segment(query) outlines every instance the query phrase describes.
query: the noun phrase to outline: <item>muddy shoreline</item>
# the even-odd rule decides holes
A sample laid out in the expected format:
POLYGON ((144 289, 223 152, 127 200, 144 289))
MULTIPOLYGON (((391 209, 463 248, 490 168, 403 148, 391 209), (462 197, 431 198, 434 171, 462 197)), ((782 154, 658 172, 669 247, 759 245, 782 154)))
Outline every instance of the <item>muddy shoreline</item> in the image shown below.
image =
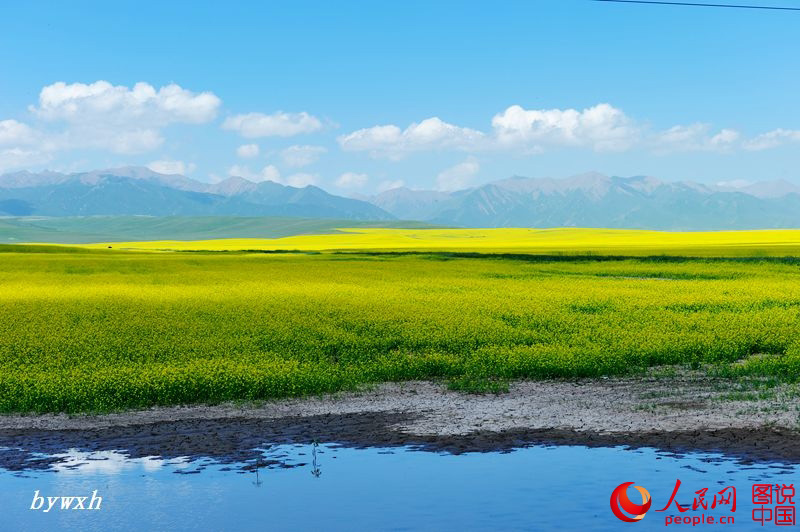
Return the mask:
POLYGON ((800 464, 800 445, 794 394, 778 390, 770 400, 748 401, 721 400, 726 388, 724 383, 698 377, 664 380, 652 379, 514 383, 509 394, 476 396, 447 391, 442 384, 421 382, 380 385, 368 391, 317 398, 276 401, 253 405, 171 407, 96 416, 86 415, 0 416, 0 467, 11 471, 46 470, 64 459, 57 456, 70 449, 84 452, 116 450, 136 459, 151 456, 166 458, 210 459, 223 464, 246 464, 257 460, 263 449, 272 445, 324 443, 358 448, 407 446, 422 451, 453 453, 503 451, 534 445, 562 445, 651 447, 674 453, 697 451, 718 452, 747 461, 774 461, 800 464))

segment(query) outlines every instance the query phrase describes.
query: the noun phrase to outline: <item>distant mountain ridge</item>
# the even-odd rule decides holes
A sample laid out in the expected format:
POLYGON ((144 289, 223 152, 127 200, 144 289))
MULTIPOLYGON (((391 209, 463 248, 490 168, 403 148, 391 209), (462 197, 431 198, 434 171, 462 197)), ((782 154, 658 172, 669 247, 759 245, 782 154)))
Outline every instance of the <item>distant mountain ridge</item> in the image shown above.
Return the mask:
POLYGON ((667 182, 648 176, 612 177, 597 173, 586 173, 562 179, 513 177, 469 189, 449 193, 396 188, 366 199, 397 217, 413 213, 416 219, 438 224, 471 227, 595 227, 670 230, 709 230, 800 227, 800 187, 784 181, 758 183, 740 188, 721 185, 706 185, 689 181, 667 182))
POLYGON ((282 216, 371 220, 383 220, 394 219, 392 215, 368 202, 332 195, 315 186, 297 187, 286 186, 270 181, 255 183, 235 176, 214 184, 203 183, 181 175, 168 175, 137 167, 122 168, 70 174, 51 172, 34 173, 20 172, 0 176, 0 215, 13 216, 85 216, 110 215, 189 216, 214 215, 245 216, 282 216))
POLYGON ((0 216, 265 216, 354 220, 417 220, 441 226, 483 227, 596 227, 671 230, 708 230, 800 227, 800 187, 786 181, 708 185, 689 181, 667 182, 650 176, 616 177, 593 172, 560 179, 513 177, 454 192, 397 188, 369 197, 347 198, 331 194, 316 186, 298 188, 267 181, 256 183, 240 177, 232 177, 217 183, 203 183, 185 176, 161 174, 139 166, 69 174, 54 172, 18 172, 0 176, 0 216))

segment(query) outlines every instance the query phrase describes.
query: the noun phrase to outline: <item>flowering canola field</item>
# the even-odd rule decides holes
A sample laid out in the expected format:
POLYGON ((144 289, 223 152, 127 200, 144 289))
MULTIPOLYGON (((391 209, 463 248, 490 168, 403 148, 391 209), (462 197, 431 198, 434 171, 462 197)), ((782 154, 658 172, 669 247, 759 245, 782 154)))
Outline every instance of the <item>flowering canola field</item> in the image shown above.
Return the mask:
MULTIPOLYGON (((744 375, 795 381, 800 375, 800 260, 780 257, 796 245, 797 231, 777 231, 728 234, 609 232, 617 248, 598 238, 599 231, 565 231, 558 247, 557 230, 532 239, 530 230, 470 231, 478 244, 465 244, 452 229, 420 235, 420 245, 442 250, 417 253, 317 253, 158 253, 118 251, 119 243, 96 250, 4 248, 0 254, 0 412, 77 412, 191 403, 279 398, 352 389, 369 382, 439 378, 463 388, 521 378, 567 378, 635 374, 654 366, 690 367, 732 377, 744 375), (549 242, 548 255, 524 254, 535 242, 549 242), (449 252, 489 247, 513 253, 461 254, 449 252), (635 247, 657 250, 657 256, 628 256, 635 247), (701 258, 677 257, 674 251, 688 246, 701 258), (582 250, 584 255, 558 256, 553 252, 582 250), (602 247, 607 256, 584 253, 602 247)), ((395 238, 382 231, 360 230, 359 234, 293 237, 289 249, 347 249, 348 238, 359 238, 367 250, 409 250, 416 231, 404 230, 395 238), (392 248, 380 248, 393 238, 399 243, 392 248)), ((226 244, 180 242, 182 249, 254 249, 251 242, 226 244)), ((136 243, 138 249, 169 250, 172 243, 136 243)))
POLYGON ((224 251, 247 250, 293 250, 308 251, 363 250, 385 251, 389 250, 504 252, 576 254, 590 253, 632 255, 671 254, 697 256, 751 256, 755 255, 800 256, 800 230, 764 230, 709 232, 670 232, 610 229, 353 229, 342 228, 338 234, 302 235, 271 239, 228 239, 189 241, 161 241, 88 244, 89 248, 109 248, 140 250, 224 251))

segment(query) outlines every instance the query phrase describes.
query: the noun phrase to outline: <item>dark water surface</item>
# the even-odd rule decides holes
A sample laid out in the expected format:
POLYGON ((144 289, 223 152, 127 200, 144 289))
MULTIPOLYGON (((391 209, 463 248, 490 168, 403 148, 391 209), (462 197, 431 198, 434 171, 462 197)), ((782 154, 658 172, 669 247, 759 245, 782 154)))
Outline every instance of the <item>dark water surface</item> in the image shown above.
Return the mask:
POLYGON ((324 445, 279 445, 263 449, 262 458, 248 463, 222 464, 206 460, 143 458, 129 459, 123 451, 69 452, 49 470, 0 471, 0 530, 433 530, 663 530, 666 515, 678 514, 673 505, 671 512, 657 512, 668 500, 678 478, 682 483, 676 500, 690 506, 697 490, 708 488, 709 511, 688 511, 681 516, 735 516, 734 525, 673 525, 670 529, 726 530, 793 529, 768 522, 763 527, 752 519, 751 488, 754 483, 789 484, 800 479, 798 466, 775 463, 749 463, 723 455, 702 453, 670 454, 651 449, 591 448, 580 446, 535 446, 508 452, 451 454, 419 451, 401 447, 361 449, 324 445), (638 523, 622 523, 610 512, 610 494, 618 484, 630 481, 647 488, 653 497, 652 510, 638 523), (95 489, 102 498, 101 510, 30 510, 36 489, 43 496, 90 496, 95 489), (728 485, 737 487, 737 511, 725 507, 709 508, 714 494, 728 485))

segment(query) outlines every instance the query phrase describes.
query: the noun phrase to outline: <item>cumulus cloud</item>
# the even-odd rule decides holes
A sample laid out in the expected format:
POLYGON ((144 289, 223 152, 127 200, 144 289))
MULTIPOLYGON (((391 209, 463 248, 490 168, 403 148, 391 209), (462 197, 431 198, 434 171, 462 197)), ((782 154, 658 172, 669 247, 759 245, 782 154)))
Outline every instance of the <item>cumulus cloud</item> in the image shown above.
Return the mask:
POLYGON ((674 126, 658 134, 657 139, 660 143, 671 145, 694 144, 699 136, 704 135, 707 131, 709 125, 703 124, 694 124, 687 126, 674 126))
POLYGON ((471 156, 464 161, 453 166, 439 173, 436 178, 436 184, 438 189, 443 191, 458 190, 466 188, 472 184, 473 179, 480 169, 480 165, 477 159, 471 156))
POLYGON ((561 147, 573 147, 590 149, 597 152, 621 152, 636 148, 659 154, 690 151, 729 152, 739 149, 758 150, 773 148, 791 142, 800 142, 800 130, 777 129, 746 140, 738 130, 727 128, 716 130, 710 125, 703 123, 676 125, 665 130, 655 130, 646 124, 632 119, 621 110, 607 103, 603 103, 584 109, 527 109, 514 104, 492 117, 490 129, 486 132, 447 123, 436 117, 413 123, 404 129, 396 125, 381 125, 357 130, 337 137, 342 150, 367 152, 374 156, 397 160, 410 153, 436 150, 514 152, 524 154, 540 153, 561 147))
POLYGON ((409 152, 439 149, 474 149, 479 147, 480 143, 484 140, 485 134, 473 129, 456 126, 443 121, 437 117, 432 117, 417 123, 413 123, 403 130, 394 125, 377 126, 358 130, 338 138, 338 142, 343 149, 349 151, 367 151, 378 157, 399 158, 409 152))
POLYGON ((83 123, 95 121, 119 124, 135 124, 139 126, 163 126, 173 123, 184 123, 197 124, 206 123, 214 119, 221 102, 217 96, 210 92, 195 93, 185 89, 174 83, 157 89, 148 83, 142 82, 136 83, 132 89, 121 85, 115 86, 106 81, 101 80, 90 84, 58 82, 43 88, 40 93, 38 106, 31 106, 30 110, 39 117, 48 120, 62 120, 72 123, 83 123))
POLYGON ((753 151, 759 151, 774 148, 792 142, 800 142, 800 130, 789 130, 781 128, 766 132, 744 142, 743 146, 746 150, 753 151))
POLYGON ((266 181, 281 182, 281 176, 279 170, 273 165, 268 165, 257 172, 251 170, 248 166, 238 165, 232 165, 228 171, 228 175, 231 176, 241 177, 256 183, 266 181))
POLYGON ((0 121, 0 146, 15 145, 13 146, 27 145, 35 142, 39 136, 35 130, 28 125, 15 120, 10 119, 0 121))
POLYGON ((281 151, 281 158, 286 166, 298 168, 310 165, 317 161, 321 155, 327 152, 327 149, 321 146, 303 145, 293 145, 281 151))
POLYGON ((537 151, 548 145, 585 146, 597 151, 623 151, 632 146, 638 138, 638 128, 622 111, 608 104, 603 103, 580 111, 573 109, 527 110, 518 105, 513 105, 493 117, 492 124, 495 139, 500 146, 525 147, 537 151))
POLYGON ((172 175, 176 174, 181 175, 187 175, 191 173, 196 169, 196 165, 193 163, 187 163, 177 160, 159 160, 148 163, 147 167, 151 170, 163 174, 172 175))
POLYGON ((738 131, 731 129, 723 129, 709 139, 709 145, 720 148, 727 148, 731 146, 740 139, 741 135, 738 131))
POLYGON ((120 154, 135 154, 150 151, 162 145, 164 140, 160 130, 171 124, 202 124, 213 120, 221 103, 220 99, 211 92, 194 93, 173 83, 158 89, 142 81, 130 88, 101 80, 90 84, 58 82, 44 87, 40 92, 38 105, 29 105, 29 111, 45 124, 51 124, 57 128, 50 127, 37 133, 42 150, 55 151, 82 148, 101 149, 120 154))
POLYGON ((6 120, 0 120, 0 172, 48 162, 52 159, 52 155, 44 145, 41 133, 24 123, 11 119, 6 120))
POLYGON ((339 137, 338 141, 342 148, 349 151, 368 151, 373 155, 397 159, 410 152, 448 149, 473 151, 495 149, 518 150, 525 152, 538 152, 549 146, 586 146, 597 151, 619 151, 627 149, 636 142, 639 131, 638 126, 621 111, 607 104, 600 104, 582 111, 573 109, 527 110, 518 105, 511 106, 492 118, 492 131, 488 133, 447 123, 436 117, 430 118, 402 129, 395 125, 384 125, 361 129, 339 137))
MULTIPOLYGON (((336 137, 341 150, 351 152, 363 152, 375 157, 397 160, 414 153, 448 151, 479 155, 483 152, 533 154, 565 147, 605 152, 636 150, 659 154, 690 152, 728 153, 737 150, 760 151, 800 142, 800 130, 780 128, 747 137, 735 129, 714 127, 704 123, 679 124, 666 129, 658 129, 630 117, 607 102, 585 108, 529 109, 513 104, 495 115, 484 127, 476 129, 447 122, 436 116, 408 125, 383 124, 356 130, 336 137)), ((101 150, 117 154, 138 154, 150 152, 164 145, 166 128, 174 124, 206 124, 217 118, 222 102, 213 92, 194 92, 173 83, 158 88, 142 81, 130 87, 102 80, 91 83, 57 82, 42 88, 37 102, 28 107, 29 118, 0 120, 0 169, 25 167, 57 160, 60 152, 83 149, 101 150)), ((306 112, 292 113, 280 111, 270 114, 250 113, 228 116, 221 126, 248 138, 271 137, 288 137, 320 131, 325 127, 320 119, 306 112)), ((446 190, 468 186, 481 167, 476 158, 472 157, 441 172, 436 179, 436 187, 446 190)), ((279 152, 281 168, 292 170, 308 167, 328 151, 322 146, 296 144, 279 152)), ((269 180, 302 185, 319 182, 319 176, 311 173, 296 173, 283 178, 275 166, 269 165, 257 172, 236 164, 230 172, 257 181, 269 180)), ((193 165, 181 161, 155 160, 148 166, 159 171, 185 174, 193 171, 193 165)), ((342 188, 360 188, 367 179, 366 175, 349 172, 339 176, 335 184, 342 188)), ((240 145, 235 152, 242 159, 252 159, 261 155, 261 146, 253 143, 240 145)), ((385 181, 377 188, 403 186, 401 181, 385 181)))
POLYGON ((320 120, 306 112, 294 113, 287 113, 279 111, 270 115, 259 113, 238 114, 227 118, 222 125, 223 129, 237 131, 242 137, 253 138, 274 136, 287 137, 319 131, 323 126, 320 120))
POLYGON ((242 158, 253 158, 259 155, 260 149, 257 144, 246 144, 238 147, 236 151, 237 155, 242 158))
POLYGON ((731 129, 722 129, 714 134, 711 125, 703 123, 696 123, 688 125, 678 125, 654 134, 648 141, 656 153, 668 153, 694 151, 714 151, 723 152, 730 151, 736 147, 741 136, 738 131, 731 129))
POLYGON ((335 183, 337 187, 344 189, 360 189, 364 187, 368 181, 368 175, 363 173, 345 172, 339 176, 335 183))

